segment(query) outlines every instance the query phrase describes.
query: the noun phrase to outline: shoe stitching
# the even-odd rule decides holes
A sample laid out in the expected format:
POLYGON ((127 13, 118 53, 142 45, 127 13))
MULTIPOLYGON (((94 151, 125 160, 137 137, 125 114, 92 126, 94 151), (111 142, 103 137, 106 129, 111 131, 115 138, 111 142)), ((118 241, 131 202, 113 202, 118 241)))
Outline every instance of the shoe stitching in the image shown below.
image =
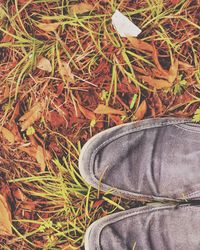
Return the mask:
POLYGON ((189 129, 187 125, 188 124, 175 124, 177 125, 173 125, 175 126, 179 129, 194 133, 195 132, 196 133, 200 133, 200 131, 198 131, 200 127, 200 123, 198 126, 198 128, 195 126, 188 125, 191 127, 189 129))

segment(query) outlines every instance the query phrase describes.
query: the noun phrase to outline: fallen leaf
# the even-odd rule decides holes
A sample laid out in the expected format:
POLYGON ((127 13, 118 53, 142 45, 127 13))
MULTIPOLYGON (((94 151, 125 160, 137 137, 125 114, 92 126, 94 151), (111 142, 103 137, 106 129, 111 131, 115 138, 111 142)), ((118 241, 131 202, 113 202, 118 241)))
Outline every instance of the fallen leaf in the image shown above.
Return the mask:
POLYGON ((138 28, 135 24, 119 11, 117 10, 116 10, 112 17, 112 24, 117 32, 118 32, 121 37, 126 37, 131 36, 135 37, 139 35, 141 33, 141 29, 138 28))
POLYGON ((3 92, 3 99, 5 99, 9 97, 10 93, 10 89, 8 85, 5 85, 3 92))
POLYGON ((86 3, 81 3, 73 5, 70 7, 70 11, 69 12, 73 14, 81 14, 92 11, 94 8, 94 6, 90 4, 86 3))
POLYGON ((149 74, 146 69, 141 68, 134 65, 132 65, 133 69, 138 72, 144 75, 148 75, 149 74))
POLYGON ((52 72, 52 67, 50 62, 47 58, 43 57, 40 57, 42 58, 38 61, 37 65, 37 69, 38 68, 45 71, 50 72, 52 72))
POLYGON ((123 123, 122 119, 118 116, 114 115, 110 115, 110 117, 114 122, 117 126, 118 125, 123 124, 123 123))
POLYGON ((22 191, 18 188, 19 189, 15 190, 13 194, 14 194, 15 199, 17 199, 21 201, 25 201, 26 199, 26 197, 22 191))
POLYGON ((91 120, 95 120, 96 118, 95 114, 91 111, 85 108, 79 104, 78 105, 78 106, 81 112, 87 119, 91 120))
POLYGON ((126 112, 119 110, 117 110, 102 104, 97 105, 99 106, 94 110, 94 113, 99 114, 114 114, 123 115, 121 116, 126 115, 126 112))
POLYGON ((25 147, 19 147, 19 149, 23 152, 27 153, 29 156, 35 158, 38 163, 41 169, 41 171, 45 171, 46 164, 46 160, 50 160, 51 159, 51 155, 48 150, 43 149, 43 147, 39 145, 31 145, 33 146, 25 147))
POLYGON ((147 105, 145 100, 143 100, 143 101, 138 108, 134 116, 135 116, 136 120, 140 120, 143 119, 145 114, 147 110, 147 105))
POLYGON ((166 80, 160 79, 155 79, 150 76, 140 76, 141 79, 146 82, 151 86, 156 88, 157 89, 168 88, 172 86, 172 84, 166 80))
POLYGON ((171 83, 173 83, 177 77, 178 73, 178 69, 179 63, 178 59, 175 59, 171 66, 169 70, 168 81, 171 83))
POLYGON ((54 31, 58 28, 61 23, 40 23, 36 25, 38 26, 37 27, 42 30, 45 31, 49 32, 54 31))
POLYGON ((29 127, 35 122, 41 118, 43 110, 45 105, 44 102, 41 102, 36 104, 27 112, 19 119, 21 127, 21 131, 23 131, 27 129, 29 127))
POLYGON ((0 194, 0 235, 11 235, 12 233, 11 214, 7 203, 5 198, 0 194))
POLYGON ((54 111, 51 111, 53 112, 49 112, 47 116, 48 121, 50 122, 52 127, 56 127, 57 128, 61 126, 65 126, 66 127, 68 126, 68 122, 62 114, 61 116, 58 112, 54 111))
POLYGON ((167 71, 164 75, 163 73, 164 72, 162 72, 156 68, 154 68, 151 70, 152 72, 151 76, 154 78, 159 78, 168 80, 169 74, 168 76, 167 71))
POLYGON ((138 50, 142 51, 153 52, 153 46, 150 44, 139 39, 134 37, 129 37, 129 36, 127 37, 133 47, 138 50))
POLYGON ((14 39, 14 37, 12 36, 14 32, 14 30, 12 26, 10 26, 9 28, 8 26, 7 32, 9 33, 5 33, 5 34, 1 40, 1 43, 12 42, 14 39))
POLYGON ((5 139, 11 144, 14 144, 15 140, 15 136, 14 135, 11 131, 4 127, 2 127, 1 126, 0 131, 5 139))
POLYGON ((97 208, 103 204, 104 200, 98 200, 96 201, 95 201, 92 207, 95 208, 97 208))
POLYGON ((57 92, 56 93, 58 97, 63 91, 64 89, 64 82, 60 83, 57 87, 57 92))
POLYGON ((181 68, 181 69, 186 70, 195 68, 193 66, 187 63, 180 61, 179 60, 179 64, 181 68))
POLYGON ((35 157, 41 168, 41 171, 44 172, 45 170, 46 165, 45 161, 45 157, 43 149, 39 144, 36 151, 36 153, 35 157))
POLYGON ((160 74, 164 76, 168 76, 168 72, 162 68, 162 67, 159 61, 158 57, 158 53, 156 48, 155 47, 154 45, 153 47, 153 51, 152 56, 155 64, 157 68, 160 72, 160 74))
POLYGON ((69 80, 69 81, 74 82, 74 76, 69 65, 70 64, 64 61, 61 61, 60 70, 61 75, 69 80))
POLYGON ((181 1, 179 0, 170 0, 173 5, 175 5, 179 3, 181 1))

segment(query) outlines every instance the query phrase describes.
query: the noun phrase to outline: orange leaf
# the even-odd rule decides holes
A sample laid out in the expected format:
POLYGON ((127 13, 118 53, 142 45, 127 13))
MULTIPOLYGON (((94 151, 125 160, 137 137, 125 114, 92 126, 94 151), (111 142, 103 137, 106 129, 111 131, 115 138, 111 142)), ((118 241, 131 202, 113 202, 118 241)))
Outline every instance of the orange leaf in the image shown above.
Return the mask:
POLYGON ((133 47, 138 50, 142 51, 153 52, 153 47, 152 45, 137 38, 133 37, 127 37, 133 47))
POLYGON ((92 120, 94 119, 95 121, 96 117, 95 114, 91 111, 85 108, 79 104, 78 105, 78 106, 81 112, 87 119, 92 120))
POLYGON ((15 136, 14 135, 11 131, 4 127, 2 127, 1 126, 0 131, 5 139, 11 144, 14 144, 15 140, 15 136))
POLYGON ((81 14, 92 11, 94 8, 94 6, 90 4, 86 3, 80 3, 78 4, 72 5, 70 9, 70 13, 75 14, 81 14))
POLYGON ((94 113, 99 114, 115 114, 122 115, 122 116, 126 114, 124 111, 114 109, 105 105, 101 104, 97 105, 99 106, 94 110, 94 113))
POLYGON ((165 80, 161 79, 155 79, 150 76, 141 76, 141 79, 148 83, 151 86, 156 88, 157 89, 168 88, 172 86, 172 84, 165 80))
POLYGON ((144 99, 142 103, 141 103, 134 116, 135 116, 136 120, 140 120, 143 119, 145 114, 147 110, 147 105, 145 100, 144 99))
POLYGON ((11 235, 12 233, 11 214, 7 203, 5 198, 0 194, 0 235, 11 235))

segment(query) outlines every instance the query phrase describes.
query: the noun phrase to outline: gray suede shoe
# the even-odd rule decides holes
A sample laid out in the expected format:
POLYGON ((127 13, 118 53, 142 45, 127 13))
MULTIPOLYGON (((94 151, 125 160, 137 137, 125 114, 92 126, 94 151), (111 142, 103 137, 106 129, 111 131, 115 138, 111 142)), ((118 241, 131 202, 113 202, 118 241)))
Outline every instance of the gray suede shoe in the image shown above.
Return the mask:
POLYGON ((200 207, 187 205, 183 205, 177 208, 174 206, 164 206, 156 207, 148 206, 122 212, 107 216, 93 223, 88 229, 85 236, 85 250, 164 250, 181 250, 185 249, 196 250, 200 250, 200 207))
POLYGON ((150 119, 121 125, 104 131, 91 138, 84 146, 81 152, 79 163, 80 172, 86 181, 94 187, 104 191, 113 190, 113 194, 128 198, 140 200, 169 200, 196 199, 200 197, 200 124, 192 123, 190 119, 174 118, 160 118, 158 119, 150 119))

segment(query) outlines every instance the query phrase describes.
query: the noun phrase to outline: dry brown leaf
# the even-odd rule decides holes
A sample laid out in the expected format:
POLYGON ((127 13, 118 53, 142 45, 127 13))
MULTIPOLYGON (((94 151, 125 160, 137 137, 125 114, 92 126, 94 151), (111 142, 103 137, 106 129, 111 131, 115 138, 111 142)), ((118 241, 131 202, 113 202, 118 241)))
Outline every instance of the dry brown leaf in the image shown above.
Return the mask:
POLYGON ((94 120, 96 119, 95 114, 91 111, 85 108, 79 104, 78 105, 78 106, 81 112, 87 119, 91 120, 95 119, 94 120))
POLYGON ((99 114, 114 114, 123 115, 121 116, 126 115, 126 112, 119 110, 117 110, 102 104, 97 105, 99 106, 94 110, 94 113, 99 114))
POLYGON ((179 3, 181 1, 179 0, 170 0, 173 5, 175 5, 179 3))
POLYGON ((51 31, 55 31, 61 23, 40 23, 36 26, 38 26, 38 28, 44 31, 51 32, 51 31))
POLYGON ((0 194, 0 235, 10 235, 12 234, 12 230, 11 215, 8 205, 5 198, 0 194))
POLYGON ((154 78, 159 78, 168 80, 169 75, 168 74, 164 74, 159 70, 156 68, 154 68, 151 70, 152 72, 151 76, 154 78))
POLYGON ((114 122, 117 126, 118 125, 123 124, 123 122, 119 116, 114 115, 110 115, 110 117, 114 122))
POLYGON ((70 13, 75 14, 81 14, 92 11, 94 8, 94 6, 90 4, 86 3, 80 3, 78 4, 72 5, 70 9, 70 13))
POLYGON ((65 117, 65 116, 62 115, 55 111, 51 111, 53 112, 48 112, 47 114, 47 118, 49 122, 50 122, 52 127, 56 127, 57 128, 63 126, 67 127, 68 126, 68 122, 65 117))
POLYGON ((181 69, 186 70, 194 68, 193 66, 187 63, 180 61, 179 60, 179 64, 181 69))
POLYGON ((22 191, 18 188, 18 189, 14 191, 14 195, 15 199, 17 199, 21 201, 25 201, 26 199, 26 197, 22 191))
POLYGON ((168 81, 171 83, 173 83, 177 77, 178 73, 178 69, 179 63, 178 59, 175 59, 171 66, 169 70, 168 81))
POLYGON ((35 157, 41 168, 41 171, 44 172, 45 170, 46 165, 45 161, 45 157, 43 148, 39 145, 38 146, 36 152, 36 153, 35 157))
POLYGON ((51 155, 47 150, 43 149, 43 147, 39 145, 35 146, 25 147, 19 147, 19 148, 21 151, 26 153, 31 157, 35 158, 39 165, 40 165, 41 171, 44 171, 46 166, 45 160, 46 161, 51 159, 51 155))
POLYGON ((152 45, 137 38, 133 37, 127 37, 131 44, 135 49, 137 49, 141 51, 153 52, 153 47, 152 45))
POLYGON ((164 79, 164 76, 168 76, 168 72, 162 68, 162 67, 158 59, 158 53, 156 48, 155 47, 154 45, 153 47, 153 51, 152 56, 155 64, 157 68, 160 72, 164 79))
POLYGON ((156 88, 157 89, 168 88, 172 86, 172 84, 166 80, 160 79, 155 79, 150 76, 141 76, 141 79, 146 82, 151 86, 156 88))
POLYGON ((69 81, 74 82, 74 76, 69 65, 70 64, 64 61, 61 61, 60 70, 61 75, 68 79, 69 81))
POLYGON ((144 75, 148 75, 149 74, 146 69, 144 69, 134 65, 132 65, 133 69, 138 72, 144 75))
POLYGON ((21 124, 20 123, 21 127, 21 131, 24 131, 25 130, 33 124, 33 123, 41 118, 43 110, 45 105, 44 102, 40 102, 40 103, 35 104, 31 109, 22 116, 19 120, 21 124))
POLYGON ((11 131, 4 127, 2 127, 1 126, 0 131, 5 139, 11 144, 14 144, 15 140, 15 136, 14 135, 11 131))
POLYGON ((143 119, 145 114, 147 110, 147 105, 145 100, 144 99, 142 103, 141 103, 134 116, 135 116, 136 120, 140 120, 143 119))
POLYGON ((41 57, 37 64, 37 68, 48 72, 52 72, 52 66, 50 62, 47 58, 43 57, 41 57))

